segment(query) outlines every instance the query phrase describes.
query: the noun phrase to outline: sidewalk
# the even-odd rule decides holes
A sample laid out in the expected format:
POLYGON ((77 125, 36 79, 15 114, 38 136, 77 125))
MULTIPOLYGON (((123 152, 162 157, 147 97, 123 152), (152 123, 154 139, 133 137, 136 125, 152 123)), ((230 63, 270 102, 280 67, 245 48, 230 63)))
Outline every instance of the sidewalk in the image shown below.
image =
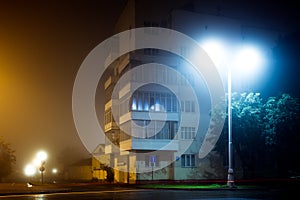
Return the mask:
POLYGON ((28 187, 27 183, 0 183, 0 195, 19 194, 27 194, 44 193, 63 192, 67 192, 72 190, 70 189, 72 188, 61 185, 49 184, 29 186, 28 187))
POLYGON ((28 185, 28 183, 0 183, 0 196, 6 195, 31 194, 40 194, 53 193, 72 192, 93 191, 110 190, 110 191, 122 189, 128 189, 137 188, 133 185, 124 184, 120 185, 116 184, 102 183, 89 182, 87 183, 68 183, 38 184, 28 185))

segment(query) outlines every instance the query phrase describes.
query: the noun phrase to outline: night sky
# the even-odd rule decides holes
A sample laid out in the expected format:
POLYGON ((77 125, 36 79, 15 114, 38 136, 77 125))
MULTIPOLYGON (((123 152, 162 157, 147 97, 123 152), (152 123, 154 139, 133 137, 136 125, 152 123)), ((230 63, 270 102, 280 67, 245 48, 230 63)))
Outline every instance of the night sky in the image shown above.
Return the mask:
MULTIPOLYGON (((72 114, 72 90, 76 74, 82 62, 91 50, 101 42, 112 35, 113 27, 126 1, 122 0, 94 0, 68 1, 64 0, 44 1, 0 0, 0 91, 1 97, 0 102, 0 136, 4 137, 5 141, 9 142, 16 151, 17 165, 20 169, 29 162, 38 150, 42 149, 49 152, 49 166, 55 166, 61 152, 70 152, 69 158, 76 159, 70 155, 88 155, 77 135, 72 114)), ((229 3, 237 16, 259 19, 259 17, 267 18, 271 21, 280 20, 291 33, 299 30, 297 14, 299 7, 282 2, 265 1, 262 5, 259 1, 245 1, 235 4, 235 1, 219 1, 229 3)), ((299 94, 299 80, 298 76, 299 71, 296 65, 298 56, 295 43, 290 42, 295 45, 288 46, 286 52, 293 52, 293 55, 283 56, 279 59, 289 58, 293 67, 280 68, 281 64, 277 62, 269 80, 270 85, 264 88, 276 92, 276 85, 274 80, 284 82, 278 91, 292 90, 295 94, 299 94)), ((158 8, 161 1, 153 1, 153 9, 158 8)), ((292 41, 299 41, 299 35, 295 34, 297 39, 292 41)))
POLYGON ((43 149, 49 153, 48 166, 55 165, 57 158, 61 152, 69 152, 65 159, 74 158, 79 155, 86 156, 87 152, 78 138, 72 115, 72 91, 76 73, 87 54, 97 45, 112 34, 112 29, 124 4, 123 1, 108 0, 104 1, 16 1, 4 1, 0 0, 0 91, 1 95, 0 112, 0 134, 7 142, 11 143, 11 147, 16 150, 17 164, 20 168, 32 160, 38 150, 43 149))

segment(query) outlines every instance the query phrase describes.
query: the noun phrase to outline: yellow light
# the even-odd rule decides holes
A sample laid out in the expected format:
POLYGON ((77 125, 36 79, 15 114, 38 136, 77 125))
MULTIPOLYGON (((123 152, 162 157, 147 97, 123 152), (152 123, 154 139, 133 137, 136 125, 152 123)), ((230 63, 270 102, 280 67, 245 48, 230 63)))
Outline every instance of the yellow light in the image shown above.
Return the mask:
POLYGON ((36 167, 34 165, 30 164, 29 164, 25 166, 24 171, 25 175, 28 176, 33 176, 36 172, 36 167))
POLYGON ((37 153, 36 157, 40 163, 41 162, 42 162, 46 160, 47 158, 47 153, 45 151, 41 151, 37 153))

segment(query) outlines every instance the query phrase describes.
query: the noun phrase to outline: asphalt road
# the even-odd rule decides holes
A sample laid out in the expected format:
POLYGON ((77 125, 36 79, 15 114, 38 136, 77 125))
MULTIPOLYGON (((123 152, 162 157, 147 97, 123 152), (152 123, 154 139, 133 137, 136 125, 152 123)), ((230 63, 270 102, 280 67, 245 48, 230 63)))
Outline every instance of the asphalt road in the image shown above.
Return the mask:
POLYGON ((143 189, 138 186, 126 185, 117 185, 84 183, 66 184, 53 184, 35 185, 29 188, 26 183, 12 184, 10 183, 6 184, 0 183, 0 200, 5 199, 22 199, 30 200, 28 199, 41 200, 58 200, 60 199, 67 200, 96 199, 112 199, 116 200, 119 199, 134 200, 138 199, 145 200, 180 200, 213 199, 224 199, 243 200, 247 199, 256 200, 258 199, 263 200, 299 199, 297 197, 300 191, 299 184, 294 183, 286 184, 280 184, 275 187, 258 187, 243 189, 228 189, 230 188, 222 189, 143 189))
POLYGON ((174 200, 195 199, 249 199, 253 200, 256 199, 276 199, 276 195, 272 195, 268 192, 258 191, 220 191, 193 191, 171 190, 150 190, 134 189, 129 190, 108 191, 97 191, 75 192, 58 193, 44 194, 33 194, 13 195, 1 196, 0 199, 23 199, 30 200, 28 199, 43 200, 49 200, 68 199, 72 200, 89 199, 119 199, 134 200, 138 199, 147 200, 156 200, 160 199, 165 200, 170 199, 174 200))
POLYGON ((207 199, 214 200, 218 199, 243 200, 249 199, 254 200, 265 200, 294 199, 298 199, 292 196, 295 191, 281 190, 257 190, 253 189, 249 190, 169 190, 161 189, 157 190, 149 189, 132 189, 120 188, 111 190, 108 189, 99 191, 79 191, 73 192, 69 191, 65 192, 61 191, 57 192, 53 192, 41 194, 8 194, 0 196, 0 200, 5 199, 13 199, 28 200, 32 199, 37 200, 70 200, 97 199, 106 200, 111 199, 118 200, 116 199, 124 200, 122 199, 131 200, 170 200, 192 200, 200 199, 204 200, 207 199))

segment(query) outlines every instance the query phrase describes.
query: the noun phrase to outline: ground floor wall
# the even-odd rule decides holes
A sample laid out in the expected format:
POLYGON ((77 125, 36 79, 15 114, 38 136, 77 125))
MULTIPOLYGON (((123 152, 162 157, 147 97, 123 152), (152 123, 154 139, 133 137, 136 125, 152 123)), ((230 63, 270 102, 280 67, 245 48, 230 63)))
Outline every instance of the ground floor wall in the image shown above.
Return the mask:
POLYGON ((163 153, 158 155, 149 153, 141 154, 143 153, 131 154, 127 153, 127 154, 110 155, 110 159, 114 160, 113 161, 114 175, 114 183, 135 183, 139 181, 164 180, 189 180, 223 178, 226 171, 226 166, 223 166, 222 160, 216 152, 212 152, 208 157, 204 159, 200 159, 195 156, 195 166, 183 166, 182 158, 175 153, 177 152, 167 151, 163 153), (155 159, 150 157, 155 155, 155 159), (217 159, 220 163, 215 163, 217 159))

